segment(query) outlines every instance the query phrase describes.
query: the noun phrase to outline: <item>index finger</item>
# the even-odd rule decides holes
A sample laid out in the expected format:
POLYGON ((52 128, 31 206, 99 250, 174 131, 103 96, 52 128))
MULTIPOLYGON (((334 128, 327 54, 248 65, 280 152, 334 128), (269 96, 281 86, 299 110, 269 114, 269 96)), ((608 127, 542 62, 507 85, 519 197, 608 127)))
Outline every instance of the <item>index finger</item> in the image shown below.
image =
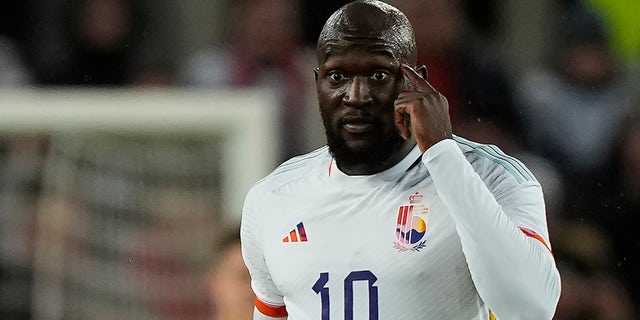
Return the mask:
POLYGON ((437 92, 426 79, 424 79, 410 66, 406 64, 401 64, 401 70, 403 74, 409 81, 417 92, 432 93, 437 92))

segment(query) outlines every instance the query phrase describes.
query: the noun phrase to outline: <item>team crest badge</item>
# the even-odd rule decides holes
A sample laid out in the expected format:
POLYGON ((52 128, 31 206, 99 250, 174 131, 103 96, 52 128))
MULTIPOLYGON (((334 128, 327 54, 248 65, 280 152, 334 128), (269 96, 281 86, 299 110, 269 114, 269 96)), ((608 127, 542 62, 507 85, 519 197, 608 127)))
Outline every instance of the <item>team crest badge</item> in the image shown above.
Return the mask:
POLYGON ((423 195, 417 192, 409 196, 409 204, 400 206, 397 214, 396 235, 396 239, 394 242, 394 248, 401 252, 408 251, 419 251, 426 246, 427 218, 429 210, 427 206, 423 202, 423 195))

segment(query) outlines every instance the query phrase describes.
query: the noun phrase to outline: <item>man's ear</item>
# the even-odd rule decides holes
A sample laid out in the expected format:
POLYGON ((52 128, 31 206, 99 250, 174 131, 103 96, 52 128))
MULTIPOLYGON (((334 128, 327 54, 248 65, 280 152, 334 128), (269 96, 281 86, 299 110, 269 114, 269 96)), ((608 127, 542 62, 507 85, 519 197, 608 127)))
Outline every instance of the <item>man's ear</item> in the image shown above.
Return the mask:
POLYGON ((428 70, 426 66, 425 65, 421 65, 415 68, 416 72, 425 80, 428 81, 428 70))
POLYGON ((314 77, 316 82, 317 83, 319 75, 319 68, 317 67, 313 69, 314 73, 314 77))

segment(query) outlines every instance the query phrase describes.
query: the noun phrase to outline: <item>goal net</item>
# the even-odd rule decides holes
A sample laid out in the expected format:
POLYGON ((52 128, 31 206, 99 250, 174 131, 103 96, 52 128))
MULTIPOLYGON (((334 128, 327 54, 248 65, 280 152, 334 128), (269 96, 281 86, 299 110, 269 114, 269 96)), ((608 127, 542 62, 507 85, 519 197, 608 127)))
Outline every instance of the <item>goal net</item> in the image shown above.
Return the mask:
POLYGON ((4 244, 0 250, 0 262, 3 272, 1 299, 2 315, 30 314, 35 319, 207 319, 209 312, 205 273, 216 253, 215 244, 217 234, 223 226, 238 225, 244 195, 251 185, 274 167, 278 149, 275 101, 268 93, 259 91, 201 92, 192 91, 50 90, 0 91, 0 220, 0 233, 4 244))

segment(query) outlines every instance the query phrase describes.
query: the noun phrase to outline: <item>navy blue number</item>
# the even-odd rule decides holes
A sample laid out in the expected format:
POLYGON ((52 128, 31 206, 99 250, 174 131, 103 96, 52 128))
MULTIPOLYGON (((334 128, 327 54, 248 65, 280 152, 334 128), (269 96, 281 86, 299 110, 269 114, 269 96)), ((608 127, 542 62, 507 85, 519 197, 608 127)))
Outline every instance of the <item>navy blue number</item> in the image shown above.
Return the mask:
POLYGON ((344 309, 345 320, 353 320, 353 283, 356 281, 368 281, 369 299, 369 320, 378 320, 378 287, 373 285, 377 281, 377 277, 369 270, 364 270, 362 271, 353 271, 344 279, 344 290, 345 294, 344 299, 345 311, 344 309))
MULTIPOLYGON (((369 294, 369 320, 378 320, 378 287, 373 284, 377 281, 377 277, 369 270, 364 270, 360 271, 353 271, 344 279, 344 320, 353 320, 353 284, 357 281, 367 281, 369 294)), ((312 288, 315 292, 321 296, 322 314, 322 320, 329 320, 329 288, 325 286, 329 279, 329 275, 327 272, 323 272, 315 283, 312 288)))
POLYGON ((323 272, 318 279, 312 288, 316 294, 320 294, 321 298, 322 312, 322 320, 329 320, 329 306, 330 308, 329 299, 329 288, 325 286, 329 279, 329 275, 327 272, 323 272))

